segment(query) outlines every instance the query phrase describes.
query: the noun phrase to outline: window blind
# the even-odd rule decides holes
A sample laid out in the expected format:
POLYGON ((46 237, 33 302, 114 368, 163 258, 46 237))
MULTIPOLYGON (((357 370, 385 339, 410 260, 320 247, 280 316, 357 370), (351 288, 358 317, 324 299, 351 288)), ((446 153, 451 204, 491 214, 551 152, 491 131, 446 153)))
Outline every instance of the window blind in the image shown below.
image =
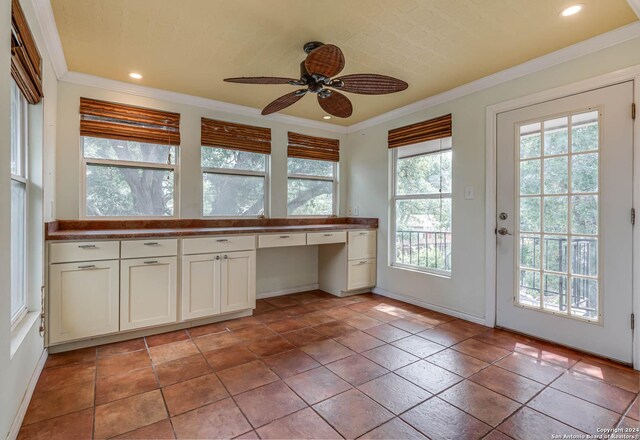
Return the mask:
POLYGON ((448 114, 440 117, 425 121, 420 122, 391 130, 388 133, 388 144, 389 148, 395 148, 407 145, 415 144, 432 140, 440 139, 452 136, 452 115, 448 114))
POLYGON ((288 132, 288 157, 295 158, 330 161, 339 162, 339 140, 335 139, 316 137, 292 132, 288 132))
POLYGON ((202 118, 201 121, 201 145, 206 146, 237 150, 256 153, 267 154, 271 154, 271 130, 267 128, 202 118))
POLYGON ((85 136, 116 139, 147 143, 170 145, 180 145, 180 114, 109 102, 85 98, 80 99, 80 113, 81 117, 80 126, 81 135, 85 136))
POLYGON ((43 97, 41 64, 42 60, 27 22, 18 0, 12 0, 11 48, 11 74, 21 92, 30 104, 38 104, 43 97))

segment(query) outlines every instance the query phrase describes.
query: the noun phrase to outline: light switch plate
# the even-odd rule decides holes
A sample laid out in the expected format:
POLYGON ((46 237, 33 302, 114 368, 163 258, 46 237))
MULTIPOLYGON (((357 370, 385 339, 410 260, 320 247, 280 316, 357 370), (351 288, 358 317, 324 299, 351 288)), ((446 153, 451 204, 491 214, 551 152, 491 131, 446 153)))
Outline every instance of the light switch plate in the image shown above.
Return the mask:
POLYGON ((472 186, 465 186, 464 189, 464 195, 466 200, 472 200, 475 198, 475 194, 474 187, 472 186))

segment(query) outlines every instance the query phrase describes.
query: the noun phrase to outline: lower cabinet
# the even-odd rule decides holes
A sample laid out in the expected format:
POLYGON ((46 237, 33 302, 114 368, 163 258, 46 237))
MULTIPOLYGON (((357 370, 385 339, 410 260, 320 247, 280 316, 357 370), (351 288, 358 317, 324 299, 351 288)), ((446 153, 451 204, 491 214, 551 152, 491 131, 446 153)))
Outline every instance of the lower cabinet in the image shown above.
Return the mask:
POLYGON ((255 307, 256 303, 255 267, 256 255, 256 251, 242 251, 240 252, 232 252, 222 255, 221 262, 221 313, 237 311, 255 307))
POLYGON ((182 307, 181 320, 207 317, 219 314, 254 308, 256 291, 255 284, 255 251, 240 251, 224 253, 182 256, 182 307))
POLYGON ((117 332, 119 328, 119 261, 115 260, 60 264, 53 264, 49 266, 49 323, 48 334, 50 343, 56 343, 97 336, 117 332))
POLYGON ((121 260, 120 313, 120 330, 127 330, 177 322, 177 257, 158 257, 138 259, 121 260))
POLYGON ((350 290, 373 287, 376 283, 376 258, 371 258, 371 259, 348 261, 347 280, 347 289, 350 290))

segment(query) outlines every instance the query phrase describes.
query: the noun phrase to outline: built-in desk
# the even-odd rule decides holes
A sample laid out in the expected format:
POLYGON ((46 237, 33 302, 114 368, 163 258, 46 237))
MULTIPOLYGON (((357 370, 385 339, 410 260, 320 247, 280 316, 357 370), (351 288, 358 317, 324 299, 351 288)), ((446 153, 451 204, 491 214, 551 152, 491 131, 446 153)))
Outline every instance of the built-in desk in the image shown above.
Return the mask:
POLYGON ((323 220, 291 220, 281 219, 240 221, 206 220, 191 220, 98 222, 64 221, 47 224, 47 262, 48 282, 46 287, 47 344, 56 351, 150 334, 250 315, 256 303, 256 254, 260 249, 295 246, 318 246, 319 288, 338 296, 350 295, 370 290, 376 283, 376 249, 377 219, 341 219, 333 218, 323 220))

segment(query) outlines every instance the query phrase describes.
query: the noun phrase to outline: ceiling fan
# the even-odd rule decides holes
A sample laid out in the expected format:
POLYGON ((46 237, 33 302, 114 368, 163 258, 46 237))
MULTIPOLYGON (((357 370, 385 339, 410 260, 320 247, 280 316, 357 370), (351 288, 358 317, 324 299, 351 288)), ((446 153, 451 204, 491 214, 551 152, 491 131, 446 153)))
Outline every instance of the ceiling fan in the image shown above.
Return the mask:
POLYGON ((318 42, 309 42, 304 45, 304 51, 307 55, 306 59, 300 63, 300 79, 277 77, 245 77, 227 78, 223 80, 227 82, 254 84, 287 84, 306 87, 284 95, 271 102, 262 111, 262 115, 267 115, 281 110, 295 103, 309 92, 317 94, 319 104, 325 112, 337 117, 344 118, 351 116, 353 109, 350 100, 338 91, 370 95, 375 95, 393 93, 405 90, 409 85, 405 82, 389 76, 374 74, 354 74, 333 78, 342 71, 345 65, 345 59, 343 53, 337 46, 318 42))

